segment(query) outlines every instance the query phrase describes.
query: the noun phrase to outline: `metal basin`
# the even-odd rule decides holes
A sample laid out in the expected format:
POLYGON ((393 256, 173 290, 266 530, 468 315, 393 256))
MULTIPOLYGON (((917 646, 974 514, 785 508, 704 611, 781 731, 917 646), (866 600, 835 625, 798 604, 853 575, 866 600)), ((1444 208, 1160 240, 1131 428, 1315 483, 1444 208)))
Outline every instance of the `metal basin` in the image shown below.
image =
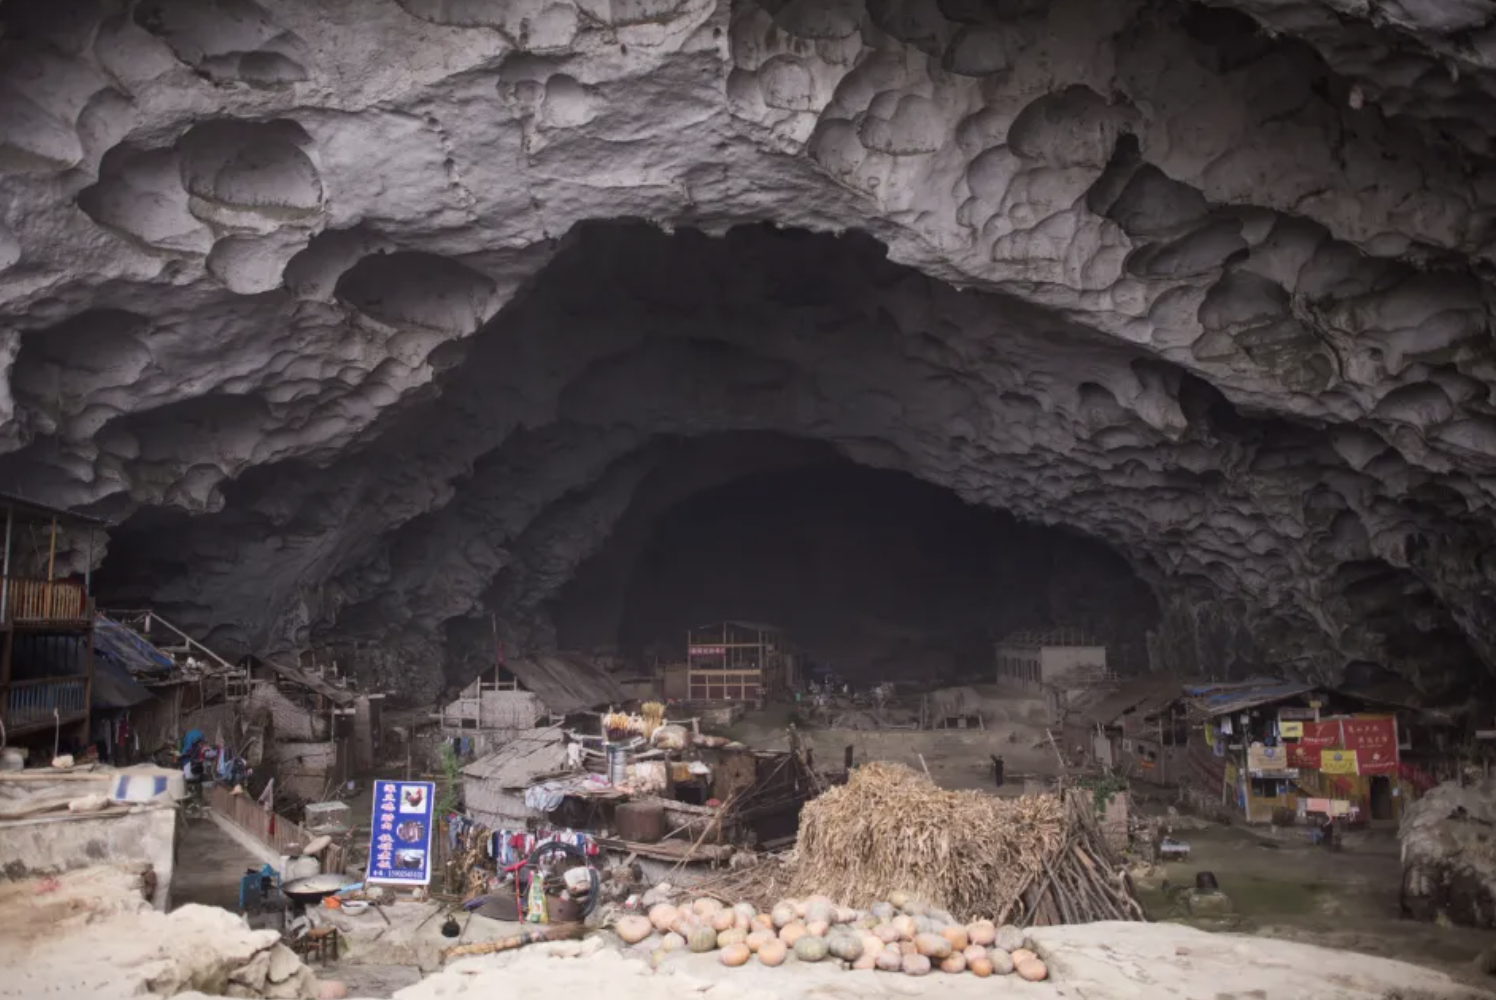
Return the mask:
POLYGON ((323 899, 336 893, 351 882, 347 877, 339 874, 328 873, 294 880, 282 886, 284 895, 296 902, 306 904, 319 902, 323 899))

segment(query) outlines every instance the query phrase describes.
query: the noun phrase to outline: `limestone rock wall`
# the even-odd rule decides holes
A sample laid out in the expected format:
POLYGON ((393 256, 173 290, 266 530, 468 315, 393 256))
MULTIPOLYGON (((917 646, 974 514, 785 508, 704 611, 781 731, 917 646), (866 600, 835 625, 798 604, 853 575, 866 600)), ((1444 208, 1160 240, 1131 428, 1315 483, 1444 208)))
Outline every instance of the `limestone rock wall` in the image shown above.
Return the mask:
POLYGON ((1466 786, 1450 781, 1435 787, 1406 810, 1400 830, 1403 877, 1401 904, 1405 916, 1428 921, 1443 919, 1458 925, 1483 928, 1496 927, 1496 847, 1492 843, 1491 830, 1496 821, 1496 783, 1489 781, 1466 786))
POLYGON ((1335 675, 1353 660, 1399 669, 1433 696, 1487 684, 1496 661, 1492 497, 1496 442, 1491 342, 1493 38, 1487 4, 1041 0, 647 0, 643 3, 197 0, 7 0, 0 39, 0 487, 117 517, 99 579, 110 598, 151 600, 224 646, 281 655, 319 641, 361 640, 368 679, 430 694, 448 664, 472 661, 489 614, 517 644, 552 641, 547 601, 627 514, 663 440, 766 431, 824 442, 855 461, 910 473, 1027 520, 1071 527, 1116 548, 1154 587, 1167 611, 1153 645, 1156 663, 1335 675))

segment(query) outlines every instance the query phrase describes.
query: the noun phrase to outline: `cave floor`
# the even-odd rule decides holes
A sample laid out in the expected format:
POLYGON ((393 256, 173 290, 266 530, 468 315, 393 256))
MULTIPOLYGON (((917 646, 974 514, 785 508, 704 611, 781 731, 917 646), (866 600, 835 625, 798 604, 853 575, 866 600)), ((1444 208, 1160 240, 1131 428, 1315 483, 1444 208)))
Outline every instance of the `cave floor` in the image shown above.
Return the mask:
POLYGON ((943 788, 987 790, 1002 795, 1022 795, 1025 777, 1048 779, 1058 774, 1058 760, 1045 732, 1043 702, 987 684, 968 688, 980 699, 985 728, 913 730, 905 729, 854 730, 806 725, 800 720, 808 711, 781 704, 746 713, 726 734, 759 749, 788 750, 788 724, 796 720, 803 746, 813 751, 818 767, 839 768, 847 746, 852 746, 855 764, 877 761, 896 762, 917 770, 927 769, 933 780, 943 788), (991 757, 1003 757, 1006 781, 1000 789, 994 787, 991 757))
POLYGON ((1349 833, 1342 852, 1331 853, 1307 843, 1307 834, 1273 837, 1243 828, 1202 823, 1198 829, 1177 830, 1174 836, 1191 844, 1190 859, 1158 865, 1152 873, 1137 880, 1138 893, 1152 919, 1190 924, 1207 930, 1230 931, 1391 958, 1437 969, 1467 981, 1488 983, 1471 965, 1477 953, 1496 944, 1496 933, 1403 920, 1399 915, 1400 862, 1395 828, 1349 833), (1193 887, 1196 872, 1211 871, 1233 903, 1234 916, 1220 921, 1192 920, 1164 885, 1193 887))

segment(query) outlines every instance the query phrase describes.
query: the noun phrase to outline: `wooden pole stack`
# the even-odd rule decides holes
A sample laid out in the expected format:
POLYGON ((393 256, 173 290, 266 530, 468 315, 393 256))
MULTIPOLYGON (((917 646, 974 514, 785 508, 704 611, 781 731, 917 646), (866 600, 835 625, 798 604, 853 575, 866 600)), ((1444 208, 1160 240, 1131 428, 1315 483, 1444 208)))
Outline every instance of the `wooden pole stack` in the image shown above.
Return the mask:
POLYGON ((1011 922, 1024 926, 1047 926, 1105 921, 1146 921, 1146 915, 1136 899, 1124 865, 1108 845, 1085 798, 1090 793, 1083 789, 1073 791, 1066 797, 1068 836, 1059 851, 1051 856, 1000 916, 998 923, 1011 922))

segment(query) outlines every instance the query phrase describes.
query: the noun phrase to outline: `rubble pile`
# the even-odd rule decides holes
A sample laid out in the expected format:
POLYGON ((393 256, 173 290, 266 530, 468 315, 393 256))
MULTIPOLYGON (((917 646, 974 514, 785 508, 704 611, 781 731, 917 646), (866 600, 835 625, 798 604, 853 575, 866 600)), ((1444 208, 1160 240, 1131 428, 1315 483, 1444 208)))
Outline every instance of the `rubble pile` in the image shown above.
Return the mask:
POLYGON ((22 881, 8 885, 7 920, 0 928, 0 952, 7 955, 6 975, 0 982, 0 998, 29 998, 45 995, 89 997, 93 1000, 143 996, 171 997, 190 992, 252 1000, 317 1000, 322 986, 300 957, 282 944, 278 931, 250 929, 241 917, 219 908, 188 904, 166 915, 149 907, 138 881, 122 878, 116 869, 105 867, 66 873, 57 877, 22 881))

